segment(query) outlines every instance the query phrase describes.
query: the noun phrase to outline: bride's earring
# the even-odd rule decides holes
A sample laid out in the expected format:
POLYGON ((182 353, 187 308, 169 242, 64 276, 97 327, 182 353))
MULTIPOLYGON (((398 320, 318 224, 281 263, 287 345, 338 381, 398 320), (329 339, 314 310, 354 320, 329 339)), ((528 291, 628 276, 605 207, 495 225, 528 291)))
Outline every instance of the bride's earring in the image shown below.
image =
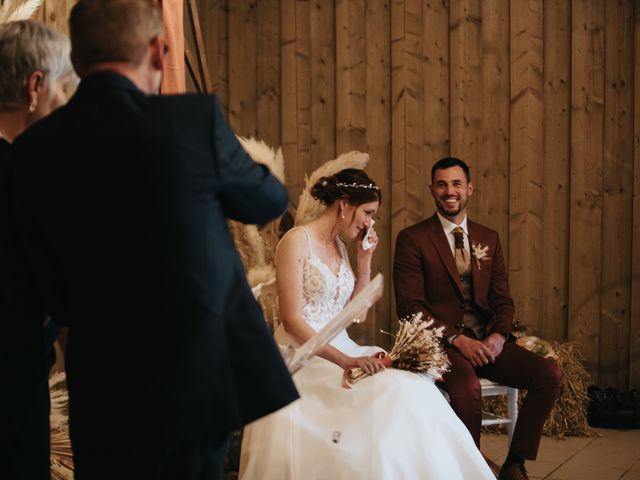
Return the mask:
POLYGON ((344 212, 341 206, 340 208, 340 215, 341 219, 344 219, 345 217, 344 212))
POLYGON ((37 107, 37 103, 36 101, 32 101, 29 107, 29 112, 31 113, 35 112, 35 111, 37 107))

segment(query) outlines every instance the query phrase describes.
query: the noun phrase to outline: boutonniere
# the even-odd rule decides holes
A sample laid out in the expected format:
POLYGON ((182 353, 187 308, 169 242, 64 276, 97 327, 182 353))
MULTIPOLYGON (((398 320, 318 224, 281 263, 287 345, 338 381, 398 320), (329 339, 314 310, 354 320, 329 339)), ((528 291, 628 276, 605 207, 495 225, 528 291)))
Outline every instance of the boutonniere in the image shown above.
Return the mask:
POLYGON ((485 259, 489 260, 491 259, 487 254, 489 247, 488 245, 483 245, 482 243, 478 243, 472 242, 472 256, 475 258, 478 270, 481 270, 481 260, 485 259))

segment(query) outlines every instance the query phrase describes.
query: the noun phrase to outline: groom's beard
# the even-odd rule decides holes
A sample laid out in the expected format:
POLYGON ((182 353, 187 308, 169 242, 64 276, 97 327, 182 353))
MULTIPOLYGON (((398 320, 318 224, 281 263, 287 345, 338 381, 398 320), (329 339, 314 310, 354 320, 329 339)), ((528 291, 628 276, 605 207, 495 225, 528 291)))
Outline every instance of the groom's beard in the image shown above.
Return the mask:
POLYGON ((448 197, 435 198, 437 199, 435 201, 438 212, 445 217, 451 218, 455 217, 466 208, 468 197, 462 195, 455 206, 447 206, 445 202, 448 197))

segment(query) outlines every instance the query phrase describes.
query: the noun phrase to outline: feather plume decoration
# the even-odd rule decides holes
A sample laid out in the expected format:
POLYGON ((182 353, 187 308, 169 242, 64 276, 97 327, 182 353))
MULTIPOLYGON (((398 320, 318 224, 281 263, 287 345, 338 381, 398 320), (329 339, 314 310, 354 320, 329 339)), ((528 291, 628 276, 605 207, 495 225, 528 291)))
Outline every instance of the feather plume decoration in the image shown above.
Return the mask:
POLYGON ((275 270, 273 264, 269 264, 264 266, 257 266, 250 269, 247 273, 247 279, 249 284, 252 288, 257 285, 268 282, 276 277, 275 270))
POLYGON ((49 380, 50 400, 50 429, 51 433, 50 444, 50 452, 51 475, 53 480, 73 480, 73 457, 71 444, 68 429, 68 392, 66 388, 66 376, 64 372, 56 372, 50 376, 49 380))
POLYGON ((262 164, 267 166, 271 172, 281 183, 285 183, 284 165, 284 161, 281 148, 275 150, 263 141, 255 138, 249 138, 238 136, 237 137, 243 148, 255 162, 262 164))
MULTIPOLYGON (((273 267, 275 252, 279 239, 280 217, 262 226, 246 225, 233 221, 229 221, 229 226, 248 278, 248 282, 252 287, 258 284, 269 280, 275 276, 275 271, 273 267)), ((254 138, 246 138, 237 136, 243 148, 255 162, 266 165, 274 176, 283 183, 285 179, 283 154, 280 148, 275 150, 264 142, 254 138)))
MULTIPOLYGON (((430 328, 435 321, 431 318, 426 320, 422 319, 423 314, 420 312, 400 322, 400 326, 395 338, 395 342, 390 352, 386 356, 383 351, 375 355, 382 359, 383 364, 388 367, 429 375, 436 380, 440 380, 443 374, 449 370, 450 362, 442 347, 441 339, 444 327, 430 328)), ((343 378, 343 387, 348 387, 369 375, 359 368, 345 370, 343 378)))
POLYGON ((8 18, 10 8, 12 4, 11 0, 6 0, 0 9, 0 24, 5 23, 7 23, 6 22, 8 18))
POLYGON ((322 177, 330 176, 346 168, 353 168, 364 169, 369 160, 369 155, 358 151, 351 151, 341 155, 337 158, 327 162, 314 171, 310 176, 306 178, 305 186, 300 196, 295 221, 295 225, 302 225, 308 223, 318 217, 327 208, 319 202, 312 198, 310 192, 313 185, 322 177))
POLYGON ((44 0, 27 0, 19 5, 15 4, 10 0, 6 0, 0 11, 0 23, 6 23, 14 21, 30 19, 34 13, 42 4, 44 0))

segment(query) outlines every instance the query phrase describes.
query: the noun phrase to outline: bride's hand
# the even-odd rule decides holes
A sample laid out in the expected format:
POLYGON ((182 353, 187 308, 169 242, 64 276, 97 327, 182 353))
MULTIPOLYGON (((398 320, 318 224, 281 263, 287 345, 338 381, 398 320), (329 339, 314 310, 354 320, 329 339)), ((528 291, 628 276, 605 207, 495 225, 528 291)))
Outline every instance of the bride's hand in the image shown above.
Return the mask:
POLYGON ((362 243, 364 238, 367 233, 367 230, 363 230, 357 237, 357 252, 359 256, 372 255, 378 244, 379 239, 377 234, 374 228, 369 231, 368 240, 372 246, 368 249, 364 250, 362 243))
POLYGON ((386 369, 380 358, 374 357, 364 357, 352 357, 350 360, 350 364, 345 368, 359 368, 369 375, 372 375, 386 369))

